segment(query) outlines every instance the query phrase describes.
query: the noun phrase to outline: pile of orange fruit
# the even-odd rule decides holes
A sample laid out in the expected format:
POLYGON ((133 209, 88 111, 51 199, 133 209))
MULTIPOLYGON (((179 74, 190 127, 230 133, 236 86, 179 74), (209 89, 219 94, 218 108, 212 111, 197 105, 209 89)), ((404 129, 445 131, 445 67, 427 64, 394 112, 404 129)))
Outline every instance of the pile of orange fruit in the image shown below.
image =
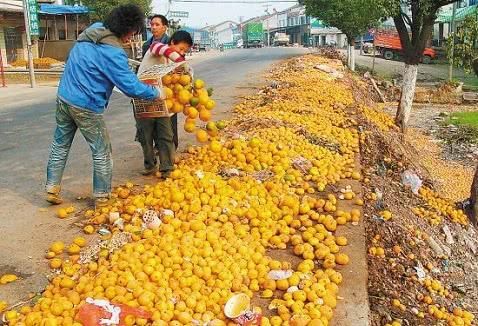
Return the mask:
MULTIPOLYGON (((215 104, 201 79, 192 81, 189 75, 172 75, 163 79, 170 111, 187 114, 185 128, 190 132, 195 132, 200 142, 212 138, 208 144, 189 148, 168 179, 139 188, 130 182, 114 189, 115 204, 99 209, 86 211, 84 232, 89 235, 101 226, 109 225, 110 234, 104 236, 106 241, 119 234, 129 233, 132 240, 116 250, 101 247, 95 260, 82 264, 77 255, 89 250, 83 238, 77 238, 68 247, 62 242, 54 242, 46 255, 56 272, 39 300, 31 307, 6 311, 8 325, 81 326, 77 313, 87 298, 101 299, 150 312, 150 319, 128 315, 124 320, 125 325, 181 326, 186 325, 231 326, 236 324, 225 316, 225 303, 236 294, 241 293, 250 298, 261 298, 265 304, 249 307, 261 316, 262 326, 329 326, 339 299, 339 286, 350 273, 342 274, 345 265, 350 263, 346 247, 350 245, 348 238, 335 234, 343 225, 360 222, 363 200, 350 191, 339 192, 334 186, 341 180, 361 180, 362 176, 355 163, 362 135, 345 107, 354 101, 350 90, 340 83, 332 84, 313 67, 324 59, 309 56, 300 63, 304 68, 298 70, 296 64, 274 76, 275 80, 290 85, 279 90, 274 100, 260 95, 237 106, 235 118, 227 123, 227 127, 240 132, 239 137, 227 137, 226 133, 216 134, 223 124, 210 122, 210 113, 215 104), (162 223, 149 227, 142 218, 152 211, 159 213, 162 223), (349 201, 353 208, 341 209, 341 201, 349 201), (205 123, 205 129, 197 127, 198 121, 205 123), (298 168, 297 162, 305 163, 298 168)), ((470 325, 474 315, 463 311, 455 319, 463 325, 470 325)), ((375 255, 384 255, 383 248, 377 249, 375 255)))
POLYGON ((163 76, 162 83, 166 93, 166 106, 170 113, 183 113, 186 118, 184 126, 184 130, 189 133, 195 133, 198 141, 202 143, 207 142, 209 138, 217 136, 219 128, 221 128, 221 124, 217 124, 211 121, 212 117, 212 111, 216 106, 215 101, 211 98, 213 90, 210 88, 208 89, 204 81, 200 79, 192 80, 190 74, 183 74, 176 73, 163 76), (203 126, 198 126, 198 122, 202 122, 203 126))

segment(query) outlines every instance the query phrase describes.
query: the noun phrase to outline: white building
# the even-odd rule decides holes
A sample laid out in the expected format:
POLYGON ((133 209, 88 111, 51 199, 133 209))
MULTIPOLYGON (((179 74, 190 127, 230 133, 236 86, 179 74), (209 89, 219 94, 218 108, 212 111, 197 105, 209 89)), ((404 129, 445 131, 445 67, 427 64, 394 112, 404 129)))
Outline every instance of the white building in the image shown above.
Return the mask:
POLYGON ((332 45, 340 47, 345 47, 347 44, 347 39, 345 35, 338 28, 325 26, 319 19, 312 18, 311 23, 311 36, 313 41, 313 45, 318 46, 323 46, 332 45))
POLYGON ((204 28, 204 29, 209 31, 209 38, 211 43, 211 47, 216 47, 222 44, 231 44, 236 41, 238 30, 239 24, 233 21, 228 20, 220 23, 216 25, 204 28))
MULTIPOLYGON (((434 27, 433 36, 433 46, 444 46, 446 40, 452 32, 451 24, 453 13, 453 5, 448 5, 440 9, 438 17, 436 23, 434 27)), ((467 16, 476 12, 478 5, 478 0, 462 0, 456 4, 456 10, 455 17, 456 27, 459 27, 463 21, 467 16)))

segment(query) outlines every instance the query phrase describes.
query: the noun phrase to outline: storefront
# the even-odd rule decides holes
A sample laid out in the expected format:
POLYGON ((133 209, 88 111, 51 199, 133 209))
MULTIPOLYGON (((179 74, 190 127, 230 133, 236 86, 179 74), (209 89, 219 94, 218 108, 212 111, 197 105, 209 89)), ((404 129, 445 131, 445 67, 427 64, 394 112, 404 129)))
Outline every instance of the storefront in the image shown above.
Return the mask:
MULTIPOLYGON (((26 38, 22 8, 17 6, 1 4, 0 7, 0 50, 1 52, 3 65, 6 65, 19 59, 23 60, 26 56, 26 38)), ((37 48, 33 48, 34 53, 38 54, 37 48)))
MULTIPOLYGON (((32 49, 34 58, 43 57, 50 57, 59 60, 64 61, 68 53, 78 36, 90 23, 89 19, 87 15, 88 11, 88 7, 78 6, 57 5, 49 4, 40 4, 39 8, 40 36, 33 39, 33 44, 32 49)), ((16 61, 26 60, 27 56, 26 37, 23 12, 23 7, 21 1, 9 1, 0 3, 0 48, 2 55, 2 61, 5 66, 16 61)))
POLYGON ((310 30, 311 36, 314 46, 330 46, 345 47, 347 42, 346 37, 339 29, 325 26, 321 21, 315 18, 311 18, 310 30))
MULTIPOLYGON (((451 22, 453 19, 453 12, 452 7, 449 6, 446 10, 443 11, 439 14, 434 27, 433 36, 433 46, 440 47, 446 46, 446 41, 451 33, 451 22)), ((460 26, 467 16, 472 15, 478 15, 478 4, 476 4, 476 1, 470 1, 470 5, 462 8, 457 8, 454 19, 457 28, 461 27, 460 26)))

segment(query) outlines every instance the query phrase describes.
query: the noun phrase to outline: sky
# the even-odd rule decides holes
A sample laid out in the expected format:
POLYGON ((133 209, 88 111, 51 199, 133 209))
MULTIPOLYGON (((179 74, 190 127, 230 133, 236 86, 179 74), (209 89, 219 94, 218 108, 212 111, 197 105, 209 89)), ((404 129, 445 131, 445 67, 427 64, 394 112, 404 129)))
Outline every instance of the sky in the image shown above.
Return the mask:
MULTIPOLYGON (((188 3, 172 2, 169 10, 178 11, 185 11, 189 12, 189 18, 181 18, 181 25, 184 25, 192 27, 205 27, 206 25, 214 25, 226 20, 231 20, 238 23, 242 15, 244 21, 250 18, 264 14, 266 8, 264 3, 259 4, 243 3, 230 4, 198 3, 188 3)), ((167 0, 153 0, 153 13, 164 14, 168 9, 168 4, 167 0)), ((285 9, 294 5, 294 3, 274 3, 269 3, 269 13, 274 8, 279 11, 285 9)))

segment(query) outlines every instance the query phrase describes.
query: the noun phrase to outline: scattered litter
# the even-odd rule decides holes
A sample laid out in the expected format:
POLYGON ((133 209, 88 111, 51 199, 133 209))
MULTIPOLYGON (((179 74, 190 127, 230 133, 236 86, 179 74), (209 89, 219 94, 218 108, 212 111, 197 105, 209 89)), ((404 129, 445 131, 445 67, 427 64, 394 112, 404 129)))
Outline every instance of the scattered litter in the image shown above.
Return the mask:
POLYGON ((158 229, 162 222, 159 217, 157 212, 153 210, 147 210, 143 215, 142 219, 147 229, 158 229))
POLYGON ((476 255, 478 250, 477 248, 477 244, 475 240, 466 235, 464 235, 464 241, 465 243, 469 248, 472 252, 472 253, 476 255))
POLYGON ((122 304, 113 304, 106 300, 102 300, 87 298, 85 303, 79 308, 78 317, 79 321, 85 326, 112 325, 125 325, 124 320, 127 316, 131 315, 137 318, 150 319, 152 314, 139 308, 130 307, 122 304))
POLYGON ((225 178, 229 178, 239 176, 241 175, 241 173, 238 169, 234 168, 223 168, 217 173, 221 176, 225 178))
POLYGON ((415 267, 414 267, 416 271, 419 281, 423 281, 426 277, 426 272, 421 262, 418 262, 417 266, 415 267))
MULTIPOLYGON (((132 237, 131 233, 125 232, 121 232, 113 235, 111 239, 105 240, 98 240, 96 243, 89 246, 85 249, 81 251, 79 261, 80 264, 88 263, 92 261, 96 261, 101 250, 106 249, 110 253, 114 252, 122 247, 127 243, 131 241, 132 237)), ((106 230, 102 229, 100 230, 106 230)))
POLYGON ((272 171, 268 170, 262 170, 251 174, 252 177, 258 181, 264 182, 265 181, 270 180, 273 176, 274 178, 274 174, 272 171))
POLYGON ((329 66, 324 64, 320 64, 314 67, 314 68, 321 71, 329 74, 332 78, 336 79, 340 79, 344 78, 344 74, 329 66))
POLYGON ((443 271, 448 272, 449 270, 449 260, 447 259, 443 260, 442 261, 442 267, 443 271))
POLYGON ((293 275, 293 270, 271 270, 268 274, 268 278, 272 280, 280 280, 287 279, 291 276, 293 275))
POLYGON ((410 170, 405 170, 401 175, 402 184, 406 187, 410 187, 412 191, 415 195, 418 195, 418 192, 422 185, 422 181, 419 176, 412 171, 410 170))
POLYGON ((110 230, 109 230, 105 228, 102 228, 98 230, 98 233, 102 236, 109 235, 111 234, 110 230))
POLYGON ((455 242, 452 234, 448 226, 446 225, 444 225, 442 229, 445 234, 446 238, 446 243, 449 244, 454 244, 455 242))
POLYGON ((120 218, 116 220, 113 224, 113 226, 114 226, 120 229, 121 230, 125 229, 124 228, 124 219, 120 218))
POLYGON ((195 175, 199 178, 197 179, 203 179, 205 175, 203 171, 196 171, 195 175))
POLYGON ((299 170, 304 174, 308 173, 309 171, 312 167, 312 163, 307 159, 301 156, 298 156, 292 159, 292 164, 295 168, 299 170))
POLYGON ((444 249, 442 247, 432 236, 425 237, 427 242, 431 248, 435 253, 437 257, 444 257, 445 255, 444 249))
POLYGON ((288 288, 287 291, 288 293, 292 293, 296 292, 300 290, 298 286, 292 286, 288 288))
POLYGON ((121 217, 120 216, 119 212, 110 212, 109 216, 109 220, 110 224, 114 224, 116 220, 117 220, 121 217))

